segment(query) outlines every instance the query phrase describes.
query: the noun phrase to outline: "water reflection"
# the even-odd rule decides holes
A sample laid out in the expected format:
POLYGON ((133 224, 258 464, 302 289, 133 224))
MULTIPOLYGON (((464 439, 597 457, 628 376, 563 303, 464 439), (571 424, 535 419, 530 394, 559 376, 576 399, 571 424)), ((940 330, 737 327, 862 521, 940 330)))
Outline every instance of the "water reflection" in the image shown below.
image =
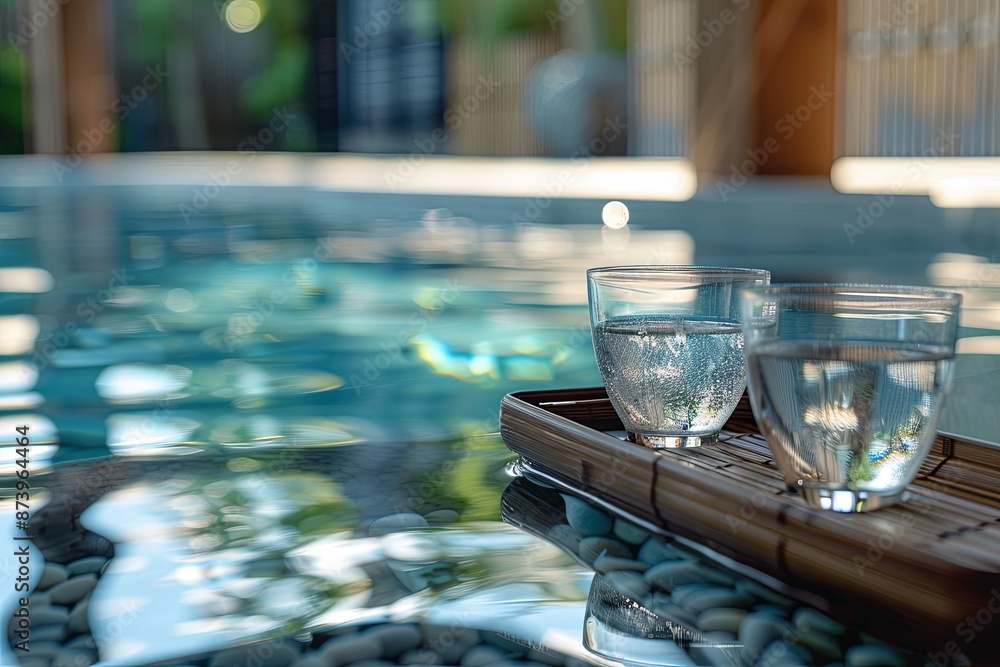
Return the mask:
POLYGON ((358 511, 333 482, 319 475, 286 470, 259 477, 250 472, 212 475, 207 468, 202 475, 156 482, 139 482, 106 495, 81 516, 81 525, 115 542, 115 556, 90 603, 93 634, 105 659, 133 665, 211 650, 230 642, 299 627, 325 605, 327 598, 354 600, 364 596, 370 586, 367 577, 320 578, 297 576, 282 565, 286 552, 317 534, 328 534, 353 528, 358 511), (130 614, 129 642, 113 642, 107 622, 126 613, 130 614))
MULTIPOLYGON (((308 665, 350 655, 397 664, 460 663, 467 651, 506 662, 619 664, 585 652, 581 643, 593 570, 617 590, 646 584, 632 539, 641 534, 613 522, 611 534, 581 536, 565 518, 568 500, 552 491, 519 522, 532 536, 497 523, 510 455, 495 436, 499 398, 509 391, 599 384, 587 319, 584 268, 617 263, 710 263, 782 265, 785 278, 845 278, 889 275, 924 281, 925 261, 876 262, 857 245, 824 270, 815 256, 780 255, 784 234, 765 225, 782 217, 755 204, 719 215, 703 200, 682 209, 633 206, 628 226, 611 230, 599 220, 602 203, 562 200, 537 213, 522 200, 365 199, 232 189, 186 225, 175 210, 188 188, 149 188, 115 194, 0 191, 1 204, 18 209, 19 228, 0 247, 4 291, 0 302, 0 430, 31 424, 33 473, 39 482, 30 532, 48 562, 32 600, 49 615, 37 623, 38 658, 71 649, 83 665, 100 657, 128 664, 169 657, 220 667, 232 658, 308 665), (74 207, 96 197, 104 204, 87 208, 87 253, 72 225, 74 207), (226 642, 252 642, 234 654, 214 654, 226 642), (399 633, 399 653, 372 638, 399 633), (745 224, 765 245, 754 246, 736 232, 745 224), (860 262, 878 267, 858 274, 860 262)), ((967 365, 959 358, 956 394, 943 427, 995 438, 997 294, 993 260, 946 255, 930 265, 930 277, 966 289, 967 365)), ((656 617, 692 631, 739 633, 735 612, 700 620, 672 591, 651 588, 648 594, 624 597, 656 617)), ((754 587, 754 613, 788 605, 754 587)), ((709 581, 741 599, 750 583, 709 581)), ((14 452, 5 446, 2 472, 10 473, 14 452)), ((857 637, 835 641, 844 658, 857 637)), ((701 557, 681 549, 684 562, 701 557)))
POLYGON ((628 664, 727 665, 780 664, 815 665, 871 659, 880 664, 907 664, 918 657, 906 654, 912 647, 894 647, 830 616, 834 610, 828 602, 810 594, 790 588, 697 545, 634 520, 615 515, 580 492, 529 476, 512 481, 502 496, 503 519, 559 546, 568 554, 598 572, 590 588, 583 638, 585 645, 596 654, 628 664))
POLYGON ((418 622, 424 639, 410 648, 447 653, 451 645, 427 645, 427 635, 457 627, 467 634, 461 652, 485 645, 497 650, 479 652, 508 659, 549 652, 563 665, 566 651, 585 656, 578 639, 591 572, 573 565, 558 548, 495 520, 510 456, 495 439, 472 438, 451 443, 386 446, 372 444, 300 451, 254 449, 236 457, 132 458, 61 467, 40 478, 56 499, 33 519, 33 538, 49 562, 31 597, 41 636, 58 643, 59 649, 110 665, 132 665, 170 659, 208 657, 231 643, 280 641, 293 657, 341 651, 333 641, 347 629, 387 623, 418 622))

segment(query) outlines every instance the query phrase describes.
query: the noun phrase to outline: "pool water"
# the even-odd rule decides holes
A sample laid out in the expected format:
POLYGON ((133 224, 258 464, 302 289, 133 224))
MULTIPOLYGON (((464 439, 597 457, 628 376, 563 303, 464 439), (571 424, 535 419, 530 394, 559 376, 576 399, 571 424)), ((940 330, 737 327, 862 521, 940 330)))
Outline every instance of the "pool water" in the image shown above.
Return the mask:
MULTIPOLYGON (((513 226, 508 218, 525 203, 505 200, 382 198, 303 192, 227 192, 190 221, 179 220, 170 189, 0 191, 0 347, 0 427, 12 436, 1 465, 6 490, 16 482, 15 426, 30 426, 31 655, 3 648, 4 665, 171 664, 213 665, 408 664, 621 664, 622 657, 599 657, 582 646, 595 564, 580 555, 581 546, 502 515, 502 497, 526 482, 497 434, 498 402, 507 391, 599 385, 587 318, 585 268, 623 263, 702 263, 761 266, 781 280, 816 278, 792 249, 769 253, 728 246, 696 217, 679 221, 676 208, 636 207, 626 230, 608 230, 599 224, 602 202, 561 202, 529 225, 513 226)), ((985 438, 992 418, 960 401, 951 429, 985 438)), ((927 262, 883 266, 887 280, 919 282, 927 262)), ((664 664, 695 664, 674 642, 665 639, 655 648, 664 664)), ((10 545, 18 530, 8 501, 0 533, 10 545)), ((854 635, 825 648, 824 659, 867 641, 854 635)), ((831 262, 826 279, 857 277, 861 269, 831 262)), ((747 608, 782 607, 759 594, 739 598, 747 608)), ((737 582, 727 573, 701 582, 733 588, 737 582)), ((609 578, 629 590, 636 578, 624 573, 609 578)), ((636 597, 669 594, 669 590, 638 587, 636 597)), ((15 600, 4 590, 4 616, 15 612, 15 600)), ((0 566, 12 580, 16 565, 6 558, 0 566)), ((787 603, 787 623, 803 603, 787 603)), ((996 372, 978 373, 981 382, 995 382, 996 372)))

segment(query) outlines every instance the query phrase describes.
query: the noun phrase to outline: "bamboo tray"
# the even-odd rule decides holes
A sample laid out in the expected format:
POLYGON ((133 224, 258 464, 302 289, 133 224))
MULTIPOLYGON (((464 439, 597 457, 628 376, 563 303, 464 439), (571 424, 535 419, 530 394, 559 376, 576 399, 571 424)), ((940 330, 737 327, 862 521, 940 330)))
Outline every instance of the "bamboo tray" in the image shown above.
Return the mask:
POLYGON ((933 654, 959 650, 975 662, 1000 662, 1000 447, 940 434, 905 502, 874 513, 846 515, 812 509, 784 483, 755 424, 746 396, 729 421, 718 444, 694 449, 651 450, 608 433, 624 431, 603 388, 511 393, 503 398, 499 429, 508 448, 523 456, 530 467, 561 480, 630 514, 690 539, 793 586, 818 594, 857 622, 857 627, 894 643, 933 654))

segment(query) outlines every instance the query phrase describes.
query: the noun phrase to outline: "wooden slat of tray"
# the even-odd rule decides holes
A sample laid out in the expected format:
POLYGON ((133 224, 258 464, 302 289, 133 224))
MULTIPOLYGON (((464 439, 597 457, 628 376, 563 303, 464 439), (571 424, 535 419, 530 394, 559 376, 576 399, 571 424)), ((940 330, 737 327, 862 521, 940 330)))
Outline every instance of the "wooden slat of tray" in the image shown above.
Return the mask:
MULTIPOLYGON (((897 640, 917 641, 935 651, 954 638, 956 624, 981 610, 1000 583, 1000 447, 941 434, 906 503, 869 514, 849 515, 814 510, 785 485, 754 422, 745 396, 717 445, 691 450, 651 450, 600 432, 623 429, 602 389, 515 393, 503 399, 500 429, 508 446, 534 465, 632 513, 802 588, 818 588, 818 593, 856 609, 861 624, 883 633, 889 617, 899 620, 897 640)), ((1000 661, 1000 634, 962 647, 971 658, 1000 661)))

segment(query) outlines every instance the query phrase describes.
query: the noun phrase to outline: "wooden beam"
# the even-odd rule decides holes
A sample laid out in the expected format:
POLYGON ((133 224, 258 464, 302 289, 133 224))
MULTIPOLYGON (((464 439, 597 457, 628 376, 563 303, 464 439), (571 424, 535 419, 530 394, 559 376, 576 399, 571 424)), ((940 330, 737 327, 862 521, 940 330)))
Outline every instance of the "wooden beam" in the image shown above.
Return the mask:
POLYGON ((776 146, 776 150, 768 150, 768 157, 757 173, 775 175, 828 175, 834 159, 836 100, 837 3, 830 0, 760 0, 753 48, 756 86, 754 148, 776 146))

